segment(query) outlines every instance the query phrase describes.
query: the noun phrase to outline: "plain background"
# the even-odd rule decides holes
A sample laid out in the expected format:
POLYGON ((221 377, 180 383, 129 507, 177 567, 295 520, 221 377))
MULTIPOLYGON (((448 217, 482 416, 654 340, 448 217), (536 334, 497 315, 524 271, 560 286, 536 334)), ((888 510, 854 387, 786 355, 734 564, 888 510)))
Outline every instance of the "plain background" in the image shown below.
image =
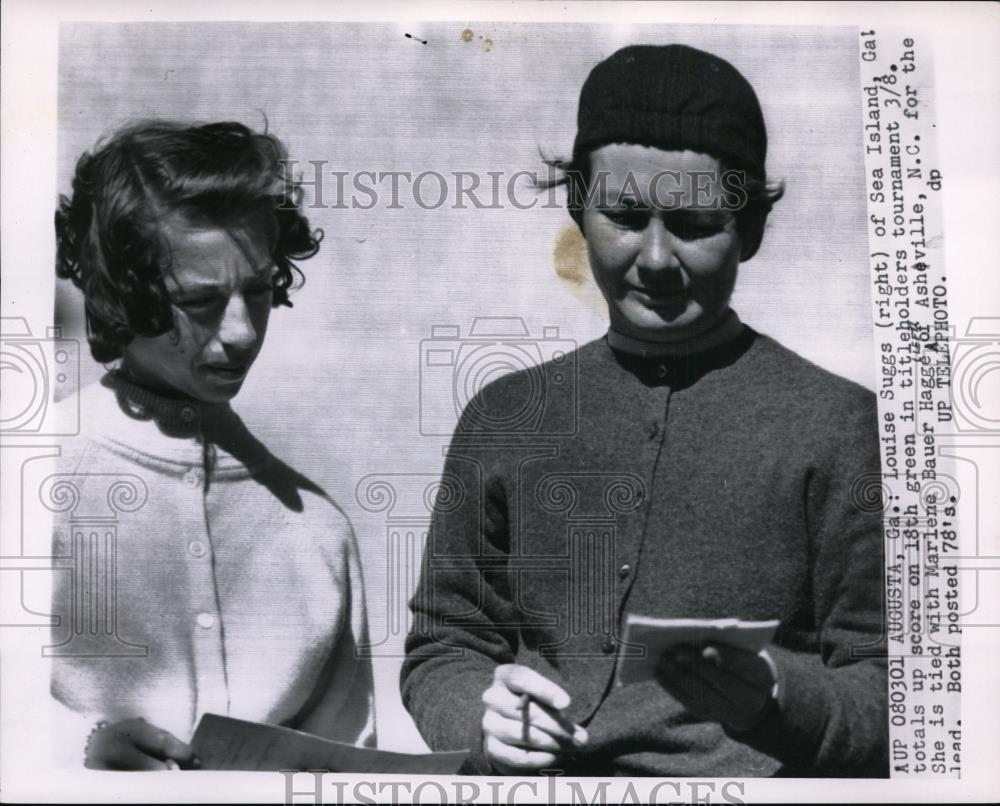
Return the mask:
MULTIPOLYGON (((729 59, 755 85, 769 130, 769 174, 786 182, 786 194, 770 217, 762 249, 742 268, 733 305, 744 320, 824 367, 871 387, 874 377, 855 28, 452 23, 406 28, 395 24, 243 23, 63 24, 59 52, 58 192, 68 192, 76 157, 123 123, 152 116, 196 121, 235 120, 278 134, 310 180, 312 159, 324 161, 328 171, 476 172, 503 171, 544 171, 539 155, 570 156, 579 89, 592 66, 625 44, 683 42, 729 59)), ((522 317, 532 339, 557 326, 560 339, 582 344, 607 330, 606 310, 591 280, 579 284, 556 276, 555 244, 578 242, 566 211, 543 207, 549 197, 539 197, 535 209, 452 209, 451 200, 439 209, 420 209, 402 183, 401 209, 389 209, 388 181, 374 209, 308 209, 310 223, 326 232, 320 255, 302 264, 307 284, 293 297, 295 308, 275 310, 264 349, 236 404, 253 431, 280 456, 325 488, 350 516, 361 548, 375 661, 380 746, 411 752, 424 748, 398 697, 398 675, 416 555, 398 565, 385 512, 367 511, 359 502, 358 484, 368 476, 432 478, 440 472, 447 436, 421 434, 420 406, 435 423, 456 420, 447 373, 421 371, 421 343, 436 325, 457 326, 465 337, 475 317, 522 317)), ((71 337, 82 338, 81 297, 68 283, 57 284, 56 316, 71 337)), ((104 369, 84 355, 83 382, 98 378, 104 369)), ((335 203, 335 182, 327 175, 322 202, 335 203)), ((528 204, 533 195, 522 181, 516 198, 528 204)), ((433 201, 437 185, 428 181, 424 193, 433 201)))

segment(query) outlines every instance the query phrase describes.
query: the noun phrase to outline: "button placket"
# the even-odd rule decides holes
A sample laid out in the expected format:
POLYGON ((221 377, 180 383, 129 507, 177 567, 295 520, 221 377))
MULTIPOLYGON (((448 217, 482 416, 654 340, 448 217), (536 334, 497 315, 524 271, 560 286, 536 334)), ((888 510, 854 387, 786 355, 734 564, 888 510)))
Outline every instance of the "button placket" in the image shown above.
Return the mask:
MULTIPOLYGON (((648 416, 646 429, 649 463, 647 470, 643 477, 650 494, 655 487, 660 455, 668 438, 667 430, 672 392, 669 384, 657 387, 657 394, 649 397, 650 406, 643 411, 644 417, 637 419, 641 423, 648 416)), ((619 556, 621 564, 616 571, 621 582, 617 585, 618 591, 617 619, 621 620, 626 609, 630 594, 635 582, 649 523, 648 518, 652 495, 646 496, 643 513, 643 525, 634 543, 623 547, 619 556)), ((662 363, 657 366, 657 375, 662 370, 664 377, 667 373, 667 365, 662 363)), ((602 652, 609 653, 615 648, 607 649, 602 645, 602 652)))
MULTIPOLYGON (((184 481, 198 497, 199 526, 187 532, 188 541, 182 546, 191 559, 187 563, 194 595, 191 601, 191 625, 193 645, 196 699, 196 721, 205 713, 229 714, 229 694, 226 675, 222 617, 219 609, 217 588, 213 563, 206 560, 212 556, 211 530, 208 522, 206 494, 208 473, 207 462, 192 465, 184 476, 184 481)), ((194 407, 181 407, 180 416, 188 422, 196 422, 197 413, 194 407), (185 419, 185 410, 189 410, 189 419, 185 419)))
POLYGON ((228 713, 229 701, 222 642, 222 632, 220 618, 215 608, 206 608, 195 615, 192 626, 196 688, 196 702, 197 718, 207 712, 224 714, 228 713))

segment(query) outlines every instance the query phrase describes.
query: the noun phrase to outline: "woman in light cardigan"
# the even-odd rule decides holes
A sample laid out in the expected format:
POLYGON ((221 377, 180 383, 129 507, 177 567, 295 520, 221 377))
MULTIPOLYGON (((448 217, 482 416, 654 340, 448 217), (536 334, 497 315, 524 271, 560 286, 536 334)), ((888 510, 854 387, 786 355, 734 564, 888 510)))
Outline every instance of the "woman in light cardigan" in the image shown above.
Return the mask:
POLYGON ((144 770, 200 766, 188 741, 206 712, 284 725, 342 741, 371 745, 375 739, 371 661, 357 657, 368 636, 357 546, 348 519, 319 487, 277 459, 252 435, 230 407, 263 343, 271 309, 288 301, 297 261, 315 255, 320 242, 299 210, 300 189, 283 178, 284 148, 278 139, 232 122, 195 126, 152 120, 123 129, 77 163, 71 197, 63 196, 56 216, 58 273, 83 291, 90 350, 97 361, 115 366, 102 379, 60 405, 79 409, 82 429, 63 445, 61 472, 50 494, 57 510, 53 551, 64 565, 55 573, 52 691, 68 729, 62 732, 73 754, 90 768, 144 770))

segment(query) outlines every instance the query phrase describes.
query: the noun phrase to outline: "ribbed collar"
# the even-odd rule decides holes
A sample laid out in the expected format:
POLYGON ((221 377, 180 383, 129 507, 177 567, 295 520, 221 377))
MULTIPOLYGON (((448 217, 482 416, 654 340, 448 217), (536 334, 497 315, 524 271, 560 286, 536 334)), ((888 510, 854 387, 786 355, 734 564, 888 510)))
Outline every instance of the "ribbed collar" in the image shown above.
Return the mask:
POLYGON ((125 427, 119 431, 105 434, 106 439, 118 445, 143 452, 148 455, 188 461, 196 455, 206 457, 211 455, 213 465, 220 469, 242 467, 252 471, 269 463, 274 459, 264 445, 249 432, 242 420, 228 403, 207 403, 189 399, 171 398, 132 383, 116 372, 109 372, 100 382, 113 392, 120 411, 137 425, 136 429, 125 427), (145 422, 155 426, 156 433, 148 432, 140 425, 145 422))
POLYGON ((208 403, 186 398, 172 398, 157 393, 126 380, 120 372, 112 371, 101 381, 113 390, 121 410, 132 419, 154 421, 164 434, 179 437, 195 437, 203 431, 206 424, 211 423, 216 430, 231 421, 239 421, 228 403, 208 403))
POLYGON ((759 334, 752 328, 742 323, 734 313, 727 322, 712 331, 712 337, 684 342, 682 350, 659 354, 649 351, 641 352, 623 349, 619 334, 612 335, 610 330, 606 342, 611 358, 617 365, 635 377, 646 387, 659 387, 666 386, 676 389, 688 387, 712 371, 731 365, 741 358, 753 345, 759 334))
POLYGON ((607 335, 609 345, 617 351, 643 357, 682 357, 700 353, 739 337, 744 327, 736 312, 731 309, 720 323, 708 331, 681 342, 657 342, 644 340, 623 334, 610 328, 607 335))

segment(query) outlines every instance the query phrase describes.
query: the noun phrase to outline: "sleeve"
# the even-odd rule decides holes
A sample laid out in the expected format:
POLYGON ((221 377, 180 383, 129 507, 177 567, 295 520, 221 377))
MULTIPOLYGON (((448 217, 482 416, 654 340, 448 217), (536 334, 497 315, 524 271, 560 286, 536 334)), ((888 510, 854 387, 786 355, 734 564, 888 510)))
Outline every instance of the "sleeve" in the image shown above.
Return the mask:
POLYGON ((427 744, 434 750, 472 750, 472 754, 461 771, 471 774, 489 774, 490 767, 482 751, 481 723, 485 709, 481 695, 491 685, 497 665, 515 662, 518 643, 518 620, 507 571, 509 544, 507 489, 497 466, 502 448, 464 449, 457 437, 450 446, 424 552, 420 582, 410 604, 414 620, 406 642, 406 655, 401 672, 402 699, 427 744))
POLYGON ((376 747, 376 735, 373 672, 367 620, 362 570, 353 530, 347 518, 339 511, 343 535, 341 565, 346 578, 344 585, 345 616, 343 625, 320 676, 320 684, 295 721, 298 729, 331 739, 365 747, 376 747))
POLYGON ((853 413, 821 465, 814 468, 805 495, 813 558, 811 576, 817 646, 807 653, 778 645, 769 649, 779 671, 779 695, 756 726, 748 731, 726 730, 733 737, 778 759, 790 769, 814 776, 879 777, 888 776, 888 712, 886 646, 884 619, 884 555, 880 495, 866 499, 861 490, 880 490, 880 464, 875 397, 867 393, 862 405, 853 405, 853 413))
MULTIPOLYGON (((91 700, 87 677, 74 674, 73 658, 54 653, 47 664, 48 695, 40 715, 47 724, 52 763, 57 768, 84 768, 86 746, 92 732, 100 721, 112 719, 103 709, 86 707, 91 700)), ((53 647, 59 646, 69 639, 71 614, 75 611, 72 600, 74 589, 71 562, 72 553, 70 511, 58 508, 53 514, 51 546, 54 566, 49 570, 51 585, 51 612, 56 618, 52 623, 49 638, 53 647)), ((60 457, 55 467, 59 475, 72 475, 78 473, 85 458, 94 448, 86 439, 67 438, 62 444, 60 457)), ((70 405, 79 405, 75 396, 57 404, 57 416, 64 417, 70 405)))
POLYGON ((60 700, 56 692, 52 691, 42 715, 48 722, 47 734, 50 738, 51 763, 57 768, 80 769, 84 768, 86 746, 92 732, 106 715, 82 713, 74 710, 60 700))

